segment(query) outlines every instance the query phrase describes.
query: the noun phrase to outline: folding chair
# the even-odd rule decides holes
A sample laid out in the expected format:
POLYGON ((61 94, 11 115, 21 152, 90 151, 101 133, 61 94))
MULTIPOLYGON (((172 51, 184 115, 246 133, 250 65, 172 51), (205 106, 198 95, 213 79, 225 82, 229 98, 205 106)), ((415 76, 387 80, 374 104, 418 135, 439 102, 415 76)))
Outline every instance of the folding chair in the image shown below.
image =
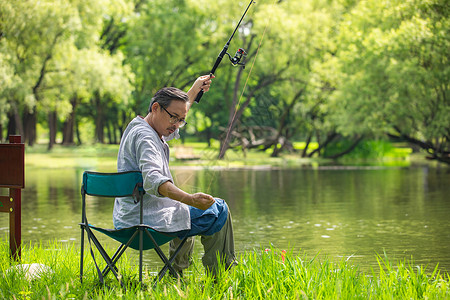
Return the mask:
POLYGON ((168 270, 172 275, 176 277, 177 273, 173 267, 172 263, 186 241, 186 237, 176 250, 172 257, 169 260, 159 247, 177 237, 166 233, 159 232, 146 225, 143 224, 143 196, 145 192, 143 188, 143 181, 141 173, 137 171, 124 172, 118 173, 102 173, 85 171, 83 174, 83 180, 81 189, 82 203, 81 242, 80 275, 80 280, 82 283, 83 275, 84 247, 84 237, 86 232, 90 247, 90 251, 94 261, 98 274, 100 282, 104 284, 104 277, 111 271, 124 288, 123 282, 119 279, 119 271, 116 264, 127 248, 131 248, 139 251, 139 280, 142 284, 143 250, 154 249, 164 263, 164 266, 159 273, 154 283, 159 282, 168 270), (88 223, 86 212, 86 201, 88 197, 85 195, 114 198, 117 197, 134 196, 135 203, 140 203, 140 225, 117 230, 113 229, 106 229, 94 226, 88 223), (95 235, 93 230, 100 232, 121 243, 116 252, 110 257, 95 235), (92 242, 107 264, 101 272, 95 259, 92 242))

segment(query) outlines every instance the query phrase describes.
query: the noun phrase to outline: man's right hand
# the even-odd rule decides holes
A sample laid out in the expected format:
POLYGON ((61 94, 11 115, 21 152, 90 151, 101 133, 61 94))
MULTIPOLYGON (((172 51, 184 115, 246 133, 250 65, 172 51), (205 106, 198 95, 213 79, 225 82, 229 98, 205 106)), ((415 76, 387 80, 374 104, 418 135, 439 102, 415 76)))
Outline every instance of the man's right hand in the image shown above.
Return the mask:
POLYGON ((215 202, 214 198, 210 195, 203 193, 199 192, 201 193, 196 193, 191 195, 191 204, 188 204, 199 209, 204 210, 205 210, 215 203, 215 202))
POLYGON ((212 74, 208 74, 210 75, 205 75, 198 77, 190 89, 187 93, 189 97, 189 102, 191 107, 197 96, 200 91, 207 92, 210 88, 212 81, 211 79, 216 77, 212 74))
POLYGON ((166 182, 160 185, 158 190, 160 194, 164 196, 181 202, 188 205, 198 208, 198 209, 205 210, 211 206, 215 202, 214 198, 210 195, 201 192, 192 194, 187 193, 177 187, 170 181, 166 181, 166 182))

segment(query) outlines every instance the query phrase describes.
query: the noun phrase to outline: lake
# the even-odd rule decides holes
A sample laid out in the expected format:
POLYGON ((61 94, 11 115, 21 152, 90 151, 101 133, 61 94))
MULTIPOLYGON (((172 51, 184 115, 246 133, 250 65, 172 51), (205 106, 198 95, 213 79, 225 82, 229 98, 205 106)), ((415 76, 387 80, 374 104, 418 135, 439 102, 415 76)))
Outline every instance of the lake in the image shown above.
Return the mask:
MULTIPOLYGON (((189 192, 203 191, 226 200, 232 211, 237 253, 274 247, 312 258, 319 253, 318 259, 326 258, 336 261, 344 259, 366 271, 377 266, 376 254, 387 255, 391 261, 414 259, 414 264, 427 265, 430 272, 438 263, 441 271, 450 272, 450 174, 448 168, 422 167, 348 167, 316 167, 277 169, 266 167, 230 169, 173 168, 174 179, 178 186, 189 192)), ((25 243, 55 240, 79 245, 80 237, 79 221, 81 208, 80 188, 83 169, 74 168, 52 169, 30 167, 26 169, 26 187, 22 193, 22 238, 25 243)), ((90 222, 101 226, 112 227, 112 213, 113 201, 101 201, 92 197, 88 204, 88 218, 90 222)), ((0 222, 0 237, 6 238, 8 230, 8 217, 3 213, 0 222)), ((195 249, 195 255, 201 258, 202 248, 199 239, 195 249)), ((156 258, 154 254, 146 254, 145 259, 148 263, 156 258)), ((5 194, 6 190, 2 188, 1 193, 5 194)), ((131 256, 138 252, 130 251, 131 256)))

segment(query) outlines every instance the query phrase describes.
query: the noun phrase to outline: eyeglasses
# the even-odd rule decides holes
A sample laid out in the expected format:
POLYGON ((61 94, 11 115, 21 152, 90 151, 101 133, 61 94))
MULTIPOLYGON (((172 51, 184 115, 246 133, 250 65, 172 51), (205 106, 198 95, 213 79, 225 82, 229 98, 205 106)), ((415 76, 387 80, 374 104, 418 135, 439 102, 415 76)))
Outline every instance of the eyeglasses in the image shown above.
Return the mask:
POLYGON ((180 128, 186 125, 187 123, 184 119, 180 119, 180 118, 171 114, 165 107, 160 104, 160 105, 169 116, 170 116, 169 121, 172 124, 178 124, 179 122, 179 128, 180 128))

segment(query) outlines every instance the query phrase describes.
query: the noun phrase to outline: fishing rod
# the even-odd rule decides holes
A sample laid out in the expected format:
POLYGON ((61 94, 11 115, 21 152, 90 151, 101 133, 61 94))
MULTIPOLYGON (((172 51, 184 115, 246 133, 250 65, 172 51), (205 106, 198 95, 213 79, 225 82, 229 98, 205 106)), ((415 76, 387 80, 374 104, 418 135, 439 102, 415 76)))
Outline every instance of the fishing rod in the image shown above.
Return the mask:
MULTIPOLYGON (((233 57, 227 52, 228 49, 231 41, 239 27, 246 14, 254 0, 251 0, 246 9, 240 20, 229 39, 218 56, 213 67, 210 72, 210 76, 214 75, 215 72, 217 68, 221 62, 224 56, 226 55, 228 56, 230 61, 233 66, 240 66, 245 67, 245 62, 241 62, 242 58, 246 56, 247 54, 244 49, 240 48, 238 49, 233 57)), ((197 95, 195 102, 199 103, 199 102, 203 95, 203 90, 201 90, 197 95)))

